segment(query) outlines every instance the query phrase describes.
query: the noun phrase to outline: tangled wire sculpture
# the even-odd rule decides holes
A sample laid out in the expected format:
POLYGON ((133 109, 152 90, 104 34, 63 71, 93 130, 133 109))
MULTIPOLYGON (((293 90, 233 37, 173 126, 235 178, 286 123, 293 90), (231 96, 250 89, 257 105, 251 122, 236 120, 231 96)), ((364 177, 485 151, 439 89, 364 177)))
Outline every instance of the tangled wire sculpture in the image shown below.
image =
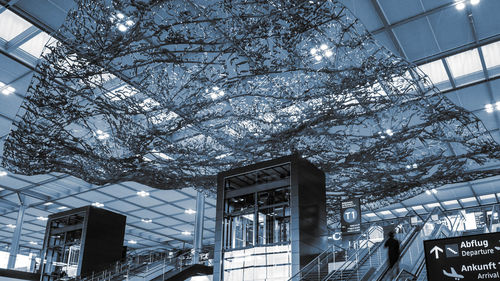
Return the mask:
POLYGON ((297 152, 327 173, 328 207, 333 222, 338 201, 348 197, 360 197, 365 209, 375 209, 416 195, 427 189, 451 183, 473 180, 500 174, 499 168, 486 169, 483 164, 500 163, 500 148, 477 117, 446 99, 421 72, 411 64, 376 43, 363 25, 338 1, 274 0, 270 1, 222 0, 142 0, 111 1, 80 0, 58 32, 59 41, 47 46, 15 125, 5 143, 3 165, 14 172, 28 175, 58 172, 70 174, 95 184, 135 181, 160 189, 196 188, 209 191, 215 188, 215 174, 228 169, 297 152))

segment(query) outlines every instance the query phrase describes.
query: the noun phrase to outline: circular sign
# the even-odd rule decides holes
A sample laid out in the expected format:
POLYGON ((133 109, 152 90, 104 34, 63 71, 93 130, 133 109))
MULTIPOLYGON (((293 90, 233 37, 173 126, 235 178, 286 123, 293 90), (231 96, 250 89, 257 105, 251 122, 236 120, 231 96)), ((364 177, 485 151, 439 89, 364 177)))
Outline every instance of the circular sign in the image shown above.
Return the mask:
POLYGON ((356 221, 358 217, 358 211, 354 208, 349 208, 345 210, 343 216, 344 221, 345 221, 348 223, 352 223, 356 221))

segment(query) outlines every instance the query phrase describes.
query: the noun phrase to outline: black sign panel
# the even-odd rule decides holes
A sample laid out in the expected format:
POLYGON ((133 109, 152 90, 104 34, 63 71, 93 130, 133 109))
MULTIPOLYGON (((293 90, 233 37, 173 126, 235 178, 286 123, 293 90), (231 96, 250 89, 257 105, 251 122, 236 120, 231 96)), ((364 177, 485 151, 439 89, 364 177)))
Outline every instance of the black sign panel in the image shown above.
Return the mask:
POLYGON ((480 280, 500 280, 500 232, 485 234, 424 241, 424 246, 428 279, 428 281, 449 281, 461 280, 465 281, 480 280))
POLYGON ((355 198, 341 203, 341 230, 343 234, 360 234, 361 217, 360 202, 359 198, 355 198))

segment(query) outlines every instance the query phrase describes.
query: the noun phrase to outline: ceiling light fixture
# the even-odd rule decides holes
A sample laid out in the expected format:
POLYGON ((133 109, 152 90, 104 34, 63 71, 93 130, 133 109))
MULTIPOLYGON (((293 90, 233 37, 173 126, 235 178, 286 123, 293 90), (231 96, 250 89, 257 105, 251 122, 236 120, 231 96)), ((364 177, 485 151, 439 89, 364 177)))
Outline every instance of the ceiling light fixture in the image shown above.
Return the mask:
POLYGON ((433 188, 431 191, 433 192, 431 193, 437 194, 437 190, 433 188))
POLYGON ((8 86, 4 88, 3 88, 1 92, 3 93, 1 94, 8 95, 9 95, 15 92, 15 88, 11 87, 12 86, 8 86))
POLYGON ((38 215, 37 220, 46 221, 49 219, 47 217, 39 216, 38 215))
POLYGON ((53 204, 52 202, 47 202, 42 205, 49 206, 53 204))
POLYGON ((191 215, 196 213, 196 211, 192 209, 187 209, 184 211, 186 214, 190 214, 191 215))
POLYGON ((476 5, 480 3, 480 0, 470 0, 470 2, 472 5, 476 5))
POLYGON ((494 109, 492 104, 486 104, 485 106, 485 110, 487 113, 491 113, 495 110, 494 109))
POLYGON ((150 193, 146 191, 140 190, 142 191, 138 191, 137 194, 138 196, 142 197, 146 197, 150 195, 150 193))
POLYGON ((91 204, 93 205, 92 206, 100 208, 104 207, 104 204, 99 202, 95 202, 91 204))
POLYGON ((56 209, 60 210, 63 210, 69 208, 65 206, 61 206, 56 209))
POLYGON ((118 30, 122 32, 126 32, 128 29, 129 28, 125 25, 120 23, 121 24, 117 24, 117 26, 118 30))
POLYGON ((145 218, 141 219, 142 222, 147 223, 151 223, 152 221, 153 220, 148 218, 145 218))
POLYGON ((466 5, 465 3, 461 2, 459 3, 457 3, 455 7, 456 7, 457 10, 461 10, 465 9, 466 5))
POLYGON ((34 245, 38 245, 38 243, 33 241, 30 241, 29 244, 34 245))
POLYGON ((429 195, 431 195, 431 191, 430 190, 426 190, 426 194, 429 195))
POLYGON ((187 236, 191 235, 191 232, 187 231, 182 231, 181 234, 187 236))
POLYGON ((5 171, 0 171, 0 177, 6 176, 8 173, 5 171))
POLYGON ((495 104, 495 106, 496 110, 500 111, 500 101, 497 101, 495 104))
POLYGON ((13 229, 16 228, 16 225, 10 224, 5 225, 9 228, 13 229))
POLYGON ((128 244, 137 244, 137 241, 135 240, 128 240, 128 244))

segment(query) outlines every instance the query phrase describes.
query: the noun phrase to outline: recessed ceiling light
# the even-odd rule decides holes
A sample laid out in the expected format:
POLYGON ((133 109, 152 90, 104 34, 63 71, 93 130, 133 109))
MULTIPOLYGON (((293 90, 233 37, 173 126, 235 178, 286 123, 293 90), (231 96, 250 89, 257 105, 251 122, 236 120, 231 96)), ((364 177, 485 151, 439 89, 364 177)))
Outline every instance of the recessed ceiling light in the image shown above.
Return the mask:
POLYGON ((367 213, 366 216, 369 217, 374 217, 377 215, 374 213, 367 213))
POLYGON ((476 198, 474 197, 469 197, 467 198, 463 198, 459 200, 462 202, 471 202, 476 201, 476 198))
POLYGON ((385 132, 387 135, 392 136, 393 135, 393 131, 391 129, 387 129, 385 132))
POLYGON ((38 215, 37 219, 42 221, 46 221, 49 219, 47 217, 39 216, 38 215))
POLYGON ((9 228, 13 229, 16 228, 16 225, 10 224, 5 225, 9 228))
POLYGON ((486 104, 485 106, 485 110, 487 113, 491 113, 495 110, 494 109, 492 104, 486 104))
POLYGON ((399 208, 394 210, 399 213, 403 212, 407 212, 408 210, 405 208, 399 208))
POLYGON ((495 104, 495 106, 496 110, 500 111, 500 101, 497 101, 495 104))
POLYGON ((472 5, 476 5, 480 3, 480 0, 470 0, 470 2, 472 5))
POLYGON ((310 51, 311 55, 315 55, 316 54, 318 50, 316 48, 312 48, 310 51))
POLYGON ((29 244, 34 245, 38 245, 38 243, 33 241, 30 241, 29 244))
POLYGON ((495 194, 490 194, 486 195, 482 195, 478 197, 482 200, 491 199, 495 198, 495 194))
POLYGON ((135 240, 129 240, 128 243, 131 244, 137 244, 137 241, 135 240))
POLYGON ((128 26, 130 26, 134 25, 134 21, 130 20, 128 20, 124 23, 128 26))
POLYGON ((431 191, 430 190, 426 190, 426 194, 429 195, 431 195, 431 191))
POLYGON ((458 204, 458 201, 456 200, 450 200, 442 202, 444 205, 451 205, 458 204))
POLYGON ((182 233, 181 231, 181 234, 187 236, 191 235, 191 232, 187 231, 183 231, 182 233))
POLYGON ((122 32, 126 32, 128 29, 129 28, 125 25, 120 23, 120 24, 117 25, 118 30, 122 32))
POLYGON ((461 10, 465 9, 466 6, 465 3, 461 2, 459 3, 457 3, 455 7, 456 7, 457 10, 461 10))
POLYGON ((328 49, 328 46, 326 44, 322 44, 320 47, 321 51, 322 49, 323 51, 328 49))
POLYGON ((392 213, 388 210, 383 210, 385 211, 381 211, 380 214, 385 215, 389 215, 392 213))
POLYGON ((330 50, 326 50, 324 53, 325 56, 327 57, 331 57, 333 54, 334 53, 330 50))
POLYGON ((431 193, 437 194, 437 190, 433 188, 431 191, 433 192, 431 193))
POLYGON ((145 223, 151 223, 152 221, 152 219, 146 218, 147 219, 144 218, 140 220, 145 223))
POLYGON ((8 173, 5 171, 0 171, 0 177, 6 176, 8 173))
POLYGON ((100 208, 104 207, 104 204, 99 202, 95 202, 91 204, 93 205, 92 206, 100 208))
POLYGON ((123 19, 125 17, 124 14, 120 13, 116 13, 118 14, 116 15, 119 19, 123 19))
POLYGON ((184 211, 186 214, 191 214, 189 215, 194 214, 196 213, 196 211, 191 209, 187 209, 184 211))
POLYGON ((146 197, 150 195, 150 193, 142 190, 143 191, 139 191, 138 190, 137 195, 141 197, 146 197))
POLYGON ((52 202, 47 202, 42 205, 49 206, 53 204, 52 202))
POLYGON ((322 60, 322 56, 318 55, 315 56, 316 61, 321 61, 322 60))
POLYGON ((60 210, 63 210, 69 208, 65 206, 61 206, 56 209, 60 210))
POLYGON ((11 87, 12 86, 9 86, 5 87, 3 90, 2 88, 2 92, 1 90, 2 94, 7 95, 9 95, 15 92, 15 88, 11 87))

